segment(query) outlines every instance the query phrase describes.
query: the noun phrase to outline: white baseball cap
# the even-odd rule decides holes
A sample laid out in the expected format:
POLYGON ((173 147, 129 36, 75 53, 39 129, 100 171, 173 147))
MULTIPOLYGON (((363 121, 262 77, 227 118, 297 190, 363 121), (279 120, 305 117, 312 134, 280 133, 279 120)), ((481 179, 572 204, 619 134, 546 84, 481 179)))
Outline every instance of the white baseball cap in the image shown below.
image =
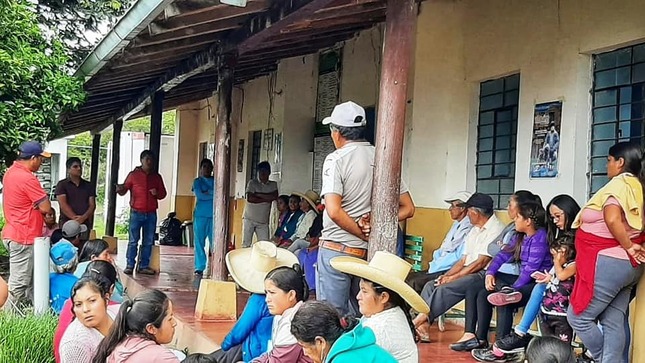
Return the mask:
POLYGON ((472 195, 472 193, 467 191, 459 191, 444 200, 445 202, 450 204, 455 201, 460 201, 465 204, 472 195))
POLYGON ((364 108, 357 104, 351 101, 346 102, 335 106, 330 117, 326 117, 322 122, 324 125, 331 124, 343 127, 354 127, 365 126, 367 121, 364 108))

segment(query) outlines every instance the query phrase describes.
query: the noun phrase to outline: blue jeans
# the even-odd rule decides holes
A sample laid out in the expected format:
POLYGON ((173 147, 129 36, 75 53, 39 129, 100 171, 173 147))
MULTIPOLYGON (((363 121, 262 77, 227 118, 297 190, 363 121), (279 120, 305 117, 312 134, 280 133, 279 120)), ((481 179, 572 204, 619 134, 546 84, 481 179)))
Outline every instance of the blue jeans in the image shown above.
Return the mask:
POLYGON ((629 261, 602 255, 597 257, 593 297, 587 308, 576 316, 570 304, 567 317, 569 322, 597 362, 625 362, 624 357, 625 347, 627 343, 627 313, 631 291, 638 281, 642 273, 642 265, 634 269, 629 261), (597 321, 602 327, 602 332, 599 328, 597 321))
POLYGON ((542 302, 544 293, 546 289, 546 284, 536 284, 532 290, 531 295, 527 304, 524 308, 523 313, 521 320, 517 326, 515 327, 515 331, 525 334, 527 333, 534 320, 537 318, 542 302))
POLYGON ((208 237, 209 243, 209 252, 212 252, 213 248, 213 217, 194 217, 194 222, 195 252, 194 266, 196 271, 204 271, 206 264, 205 242, 208 237))
POLYGON ((360 316, 359 308, 356 296, 357 296, 359 289, 360 278, 355 276, 348 275, 333 268, 330 263, 331 258, 342 256, 350 256, 344 253, 330 250, 320 246, 318 253, 317 261, 316 290, 317 300, 328 302, 331 305, 343 316, 351 312, 360 316))
POLYGON ((129 234, 129 239, 126 256, 127 262, 127 267, 134 268, 136 261, 135 261, 138 254, 138 242, 141 236, 141 230, 143 230, 143 234, 141 252, 139 258, 139 262, 138 269, 144 269, 149 267, 151 251, 154 244, 154 237, 156 228, 157 216, 156 212, 142 213, 132 210, 130 215, 129 234))

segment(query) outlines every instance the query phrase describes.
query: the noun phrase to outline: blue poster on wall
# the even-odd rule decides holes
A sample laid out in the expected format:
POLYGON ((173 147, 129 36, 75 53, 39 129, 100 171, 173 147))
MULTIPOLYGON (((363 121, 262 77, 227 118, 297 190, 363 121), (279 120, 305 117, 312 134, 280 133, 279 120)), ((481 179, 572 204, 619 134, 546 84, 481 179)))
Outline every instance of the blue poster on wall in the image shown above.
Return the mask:
POLYGON ((557 176, 559 171, 559 156, 560 134, 562 114, 562 101, 557 101, 548 103, 536 104, 534 114, 533 134, 531 150, 530 173, 530 178, 552 178, 557 176))

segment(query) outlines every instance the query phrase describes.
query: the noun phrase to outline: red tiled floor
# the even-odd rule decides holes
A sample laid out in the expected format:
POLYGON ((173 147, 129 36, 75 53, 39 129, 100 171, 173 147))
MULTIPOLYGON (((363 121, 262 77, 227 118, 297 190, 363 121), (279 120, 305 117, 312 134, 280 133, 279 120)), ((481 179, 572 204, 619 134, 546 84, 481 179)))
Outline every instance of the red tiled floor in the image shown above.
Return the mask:
MULTIPOLYGON (((144 288, 155 288, 166 292, 173 302, 176 316, 189 326, 201 332, 218 345, 234 324, 234 322, 210 322, 197 320, 194 316, 194 311, 200 279, 193 275, 193 256, 191 248, 179 247, 161 246, 161 256, 160 260, 161 274, 154 276, 134 276, 134 281, 144 288)), ((475 362, 469 353, 462 353, 451 351, 448 346, 460 338, 463 332, 463 327, 451 324, 446 324, 446 332, 439 332, 435 324, 431 329, 431 343, 422 343, 418 344, 420 355, 420 362, 475 362)), ((120 269, 125 268, 125 246, 120 243, 119 253, 115 258, 120 269)), ((243 309, 249 294, 245 292, 238 292, 238 300, 237 309, 239 315, 243 309)))

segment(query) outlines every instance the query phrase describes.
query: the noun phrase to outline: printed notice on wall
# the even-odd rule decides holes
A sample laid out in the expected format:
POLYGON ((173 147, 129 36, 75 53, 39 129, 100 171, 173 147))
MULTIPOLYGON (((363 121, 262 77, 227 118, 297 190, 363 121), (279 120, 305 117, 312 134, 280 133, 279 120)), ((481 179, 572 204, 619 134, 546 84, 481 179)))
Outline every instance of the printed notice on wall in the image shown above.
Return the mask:
POLYGON ((559 166, 559 146, 562 112, 562 101, 556 101, 554 102, 536 104, 534 114, 533 135, 531 151, 530 174, 530 178, 552 178, 558 176, 559 166))

